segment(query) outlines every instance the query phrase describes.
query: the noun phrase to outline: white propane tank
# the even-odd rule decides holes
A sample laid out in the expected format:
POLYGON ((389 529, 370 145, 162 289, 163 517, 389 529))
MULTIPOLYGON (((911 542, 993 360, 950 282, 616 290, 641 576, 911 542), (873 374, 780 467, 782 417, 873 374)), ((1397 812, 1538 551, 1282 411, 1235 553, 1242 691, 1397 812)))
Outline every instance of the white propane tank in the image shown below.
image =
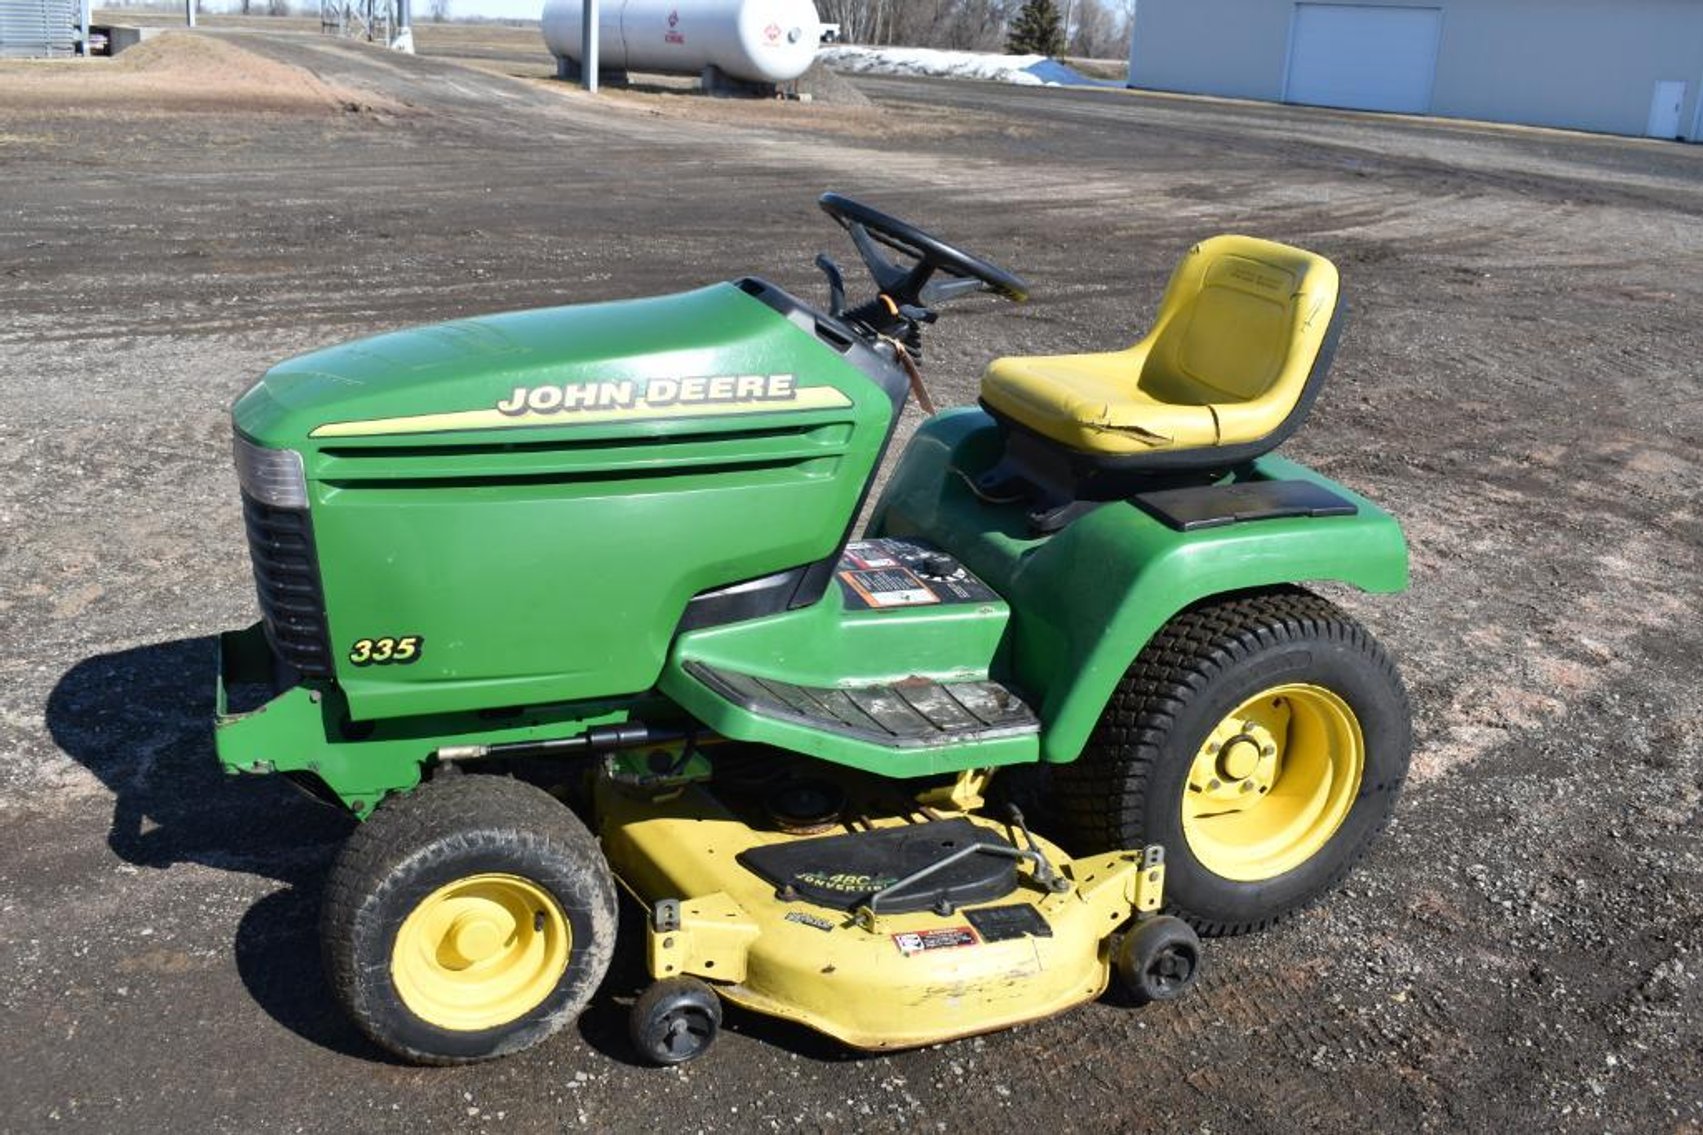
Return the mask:
MULTIPOLYGON (((697 75, 712 65, 734 79, 774 84, 796 78, 809 68, 816 54, 821 24, 812 0, 602 0, 599 6, 600 41, 598 51, 601 70, 697 75)), ((541 19, 544 41, 554 56, 578 61, 581 53, 582 0, 546 0, 541 19)))

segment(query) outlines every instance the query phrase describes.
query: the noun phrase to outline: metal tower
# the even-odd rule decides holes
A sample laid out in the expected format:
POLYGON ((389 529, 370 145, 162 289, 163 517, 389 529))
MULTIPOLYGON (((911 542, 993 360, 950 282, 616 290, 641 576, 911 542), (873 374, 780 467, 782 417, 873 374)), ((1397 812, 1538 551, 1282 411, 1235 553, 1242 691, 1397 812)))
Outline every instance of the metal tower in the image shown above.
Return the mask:
POLYGON ((320 18, 323 32, 381 43, 393 49, 412 53, 411 0, 320 0, 320 18))

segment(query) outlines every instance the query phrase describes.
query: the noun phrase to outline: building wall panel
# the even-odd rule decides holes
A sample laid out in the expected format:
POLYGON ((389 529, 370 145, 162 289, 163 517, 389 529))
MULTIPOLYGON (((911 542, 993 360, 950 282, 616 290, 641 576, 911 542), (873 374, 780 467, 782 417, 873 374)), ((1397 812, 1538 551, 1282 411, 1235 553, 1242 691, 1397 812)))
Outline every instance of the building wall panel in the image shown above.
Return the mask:
MULTIPOLYGON (((1433 114, 1639 135, 1645 131, 1656 82, 1681 79, 1688 84, 1681 126, 1689 132, 1697 128, 1703 77, 1703 4, 1695 0, 1424 0, 1443 9, 1442 35, 1431 105, 1433 114)), ((1130 84, 1142 88, 1278 101, 1283 98, 1295 8, 1294 0, 1138 0, 1130 56, 1130 84)), ((1416 0, 1357 0, 1371 5, 1412 6, 1416 0)))

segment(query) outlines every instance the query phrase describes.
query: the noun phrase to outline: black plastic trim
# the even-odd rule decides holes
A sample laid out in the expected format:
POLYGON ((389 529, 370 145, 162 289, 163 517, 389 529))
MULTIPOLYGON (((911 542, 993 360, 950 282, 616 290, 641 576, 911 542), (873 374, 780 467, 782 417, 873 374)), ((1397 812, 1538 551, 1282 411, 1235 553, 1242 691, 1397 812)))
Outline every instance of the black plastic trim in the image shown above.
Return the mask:
POLYGON ((1352 516, 1358 512, 1357 505, 1315 482, 1303 480, 1256 480, 1227 484, 1155 491, 1132 496, 1131 502, 1178 531, 1192 531, 1240 523, 1284 518, 1352 516))
POLYGON ((757 277, 743 277, 735 283, 738 288, 774 310, 842 356, 879 386, 892 402, 896 420, 908 396, 909 378, 896 362, 873 347, 853 326, 810 305, 777 286, 757 277))
POLYGON ((735 583, 700 593, 690 601, 675 633, 743 621, 814 605, 825 595, 840 560, 853 535, 878 472, 885 459, 909 393, 909 378, 895 361, 874 348, 854 328, 808 304, 775 285, 756 277, 743 277, 735 285, 835 351, 864 374, 888 397, 892 409, 885 437, 839 541, 831 553, 822 559, 752 580, 735 583))
POLYGON ((690 600, 677 628, 677 633, 743 621, 785 611, 813 565, 805 565, 700 593, 690 600))
POLYGON ((1020 884, 1014 845, 1004 836, 959 816, 913 824, 762 844, 738 854, 738 863, 775 887, 781 901, 797 901, 849 913, 903 879, 913 878, 910 884, 883 895, 880 904, 883 915, 930 910, 951 910, 965 904, 999 901, 1015 892, 1020 884), (995 854, 969 855, 916 880, 915 873, 974 845, 992 848, 995 854))
POLYGON ((306 509, 282 509, 265 504, 245 493, 241 496, 257 596, 268 641, 277 660, 306 678, 331 678, 333 671, 328 624, 310 517, 306 509))

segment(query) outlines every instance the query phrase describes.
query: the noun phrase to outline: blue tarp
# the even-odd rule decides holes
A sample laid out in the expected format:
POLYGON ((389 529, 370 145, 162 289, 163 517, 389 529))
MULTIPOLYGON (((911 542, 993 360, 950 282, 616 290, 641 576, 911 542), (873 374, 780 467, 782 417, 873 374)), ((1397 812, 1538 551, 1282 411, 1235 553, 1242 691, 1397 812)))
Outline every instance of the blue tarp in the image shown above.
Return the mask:
POLYGON ((1091 78, 1054 59, 1046 59, 1023 69, 1046 83, 1070 86, 1111 87, 1123 88, 1126 84, 1122 81, 1091 78))

